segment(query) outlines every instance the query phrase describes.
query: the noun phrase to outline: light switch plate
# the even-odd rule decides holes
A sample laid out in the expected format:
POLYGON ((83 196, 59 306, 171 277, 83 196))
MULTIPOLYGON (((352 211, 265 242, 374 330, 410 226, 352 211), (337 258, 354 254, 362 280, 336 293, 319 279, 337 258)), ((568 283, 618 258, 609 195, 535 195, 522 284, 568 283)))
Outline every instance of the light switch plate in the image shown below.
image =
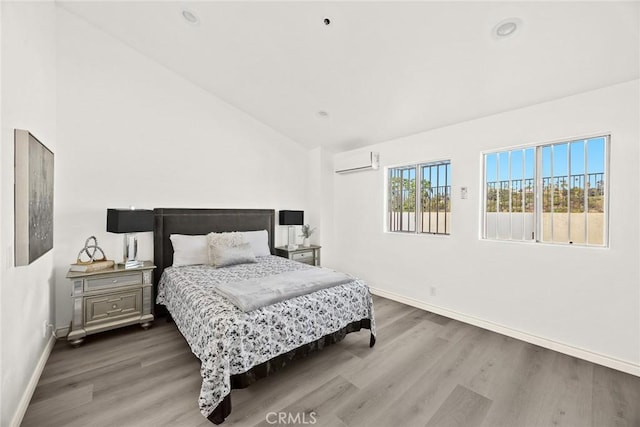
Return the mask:
POLYGON ((464 186, 462 187, 460 187, 461 200, 462 199, 467 199, 468 197, 468 187, 464 186))

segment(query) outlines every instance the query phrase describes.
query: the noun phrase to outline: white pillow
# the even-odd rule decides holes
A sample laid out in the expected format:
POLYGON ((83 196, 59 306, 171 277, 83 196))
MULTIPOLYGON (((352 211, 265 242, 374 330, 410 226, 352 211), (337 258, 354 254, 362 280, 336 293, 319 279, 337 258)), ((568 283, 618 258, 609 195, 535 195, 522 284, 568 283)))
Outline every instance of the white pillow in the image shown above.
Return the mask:
POLYGON ((243 237, 245 242, 249 243, 253 252, 255 256, 266 256, 271 255, 268 240, 268 234, 267 230, 261 230, 257 231, 242 232, 240 233, 243 237))
POLYGON ((206 235, 189 235, 171 234, 170 239, 174 250, 173 257, 173 266, 180 266, 204 264, 208 264, 208 241, 206 235))

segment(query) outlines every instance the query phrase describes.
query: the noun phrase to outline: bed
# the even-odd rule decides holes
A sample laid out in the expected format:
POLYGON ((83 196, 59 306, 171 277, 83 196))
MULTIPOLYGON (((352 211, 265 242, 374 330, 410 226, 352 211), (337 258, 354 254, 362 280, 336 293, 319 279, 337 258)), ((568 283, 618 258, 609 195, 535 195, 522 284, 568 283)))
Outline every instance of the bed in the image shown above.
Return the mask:
POLYGON ((207 265, 196 265, 173 267, 173 251, 170 234, 201 235, 216 232, 268 230, 268 253, 274 254, 275 211, 259 209, 154 209, 154 262, 157 267, 154 284, 156 297, 155 316, 170 315, 192 350, 201 362, 202 387, 198 401, 201 413, 215 424, 221 424, 231 411, 231 390, 246 387, 257 380, 276 372, 290 362, 342 340, 349 333, 368 328, 371 333, 370 346, 375 345, 375 325, 371 295, 366 284, 356 278, 345 283, 246 312, 239 309, 214 289, 225 284, 258 278, 268 280, 268 276, 317 268, 271 255, 258 256, 255 263, 235 265, 216 269, 207 265))

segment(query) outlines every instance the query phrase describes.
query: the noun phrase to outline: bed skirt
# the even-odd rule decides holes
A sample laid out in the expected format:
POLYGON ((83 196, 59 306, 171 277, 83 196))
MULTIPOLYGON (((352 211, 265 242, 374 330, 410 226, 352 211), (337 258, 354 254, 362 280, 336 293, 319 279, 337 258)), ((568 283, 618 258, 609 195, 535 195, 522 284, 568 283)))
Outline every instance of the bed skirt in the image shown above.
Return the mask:
MULTIPOLYGON (((231 376, 231 389, 240 389, 245 388, 260 379, 268 376, 287 366, 292 361, 303 358, 310 354, 321 350, 326 346, 342 341, 348 333, 356 332, 362 329, 371 329, 371 323, 370 319, 364 319, 351 323, 336 332, 323 336, 317 340, 275 357, 267 361, 252 368, 248 371, 244 373, 231 376)), ((221 424, 231 412, 231 395, 227 394, 224 399, 208 417, 208 420, 215 424, 221 424)), ((375 336, 372 334, 370 338, 370 347, 374 346, 376 341, 375 336)))

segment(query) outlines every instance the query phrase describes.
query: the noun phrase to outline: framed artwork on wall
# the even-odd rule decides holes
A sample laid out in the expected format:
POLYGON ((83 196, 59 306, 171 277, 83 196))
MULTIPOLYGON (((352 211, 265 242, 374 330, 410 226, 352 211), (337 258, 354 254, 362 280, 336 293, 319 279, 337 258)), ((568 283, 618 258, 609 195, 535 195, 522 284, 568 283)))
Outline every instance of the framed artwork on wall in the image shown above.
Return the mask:
POLYGON ((15 243, 15 266, 28 265, 53 248, 53 201, 54 179, 54 153, 43 144, 28 131, 16 129, 14 133, 15 163, 15 203, 14 207, 15 243))

